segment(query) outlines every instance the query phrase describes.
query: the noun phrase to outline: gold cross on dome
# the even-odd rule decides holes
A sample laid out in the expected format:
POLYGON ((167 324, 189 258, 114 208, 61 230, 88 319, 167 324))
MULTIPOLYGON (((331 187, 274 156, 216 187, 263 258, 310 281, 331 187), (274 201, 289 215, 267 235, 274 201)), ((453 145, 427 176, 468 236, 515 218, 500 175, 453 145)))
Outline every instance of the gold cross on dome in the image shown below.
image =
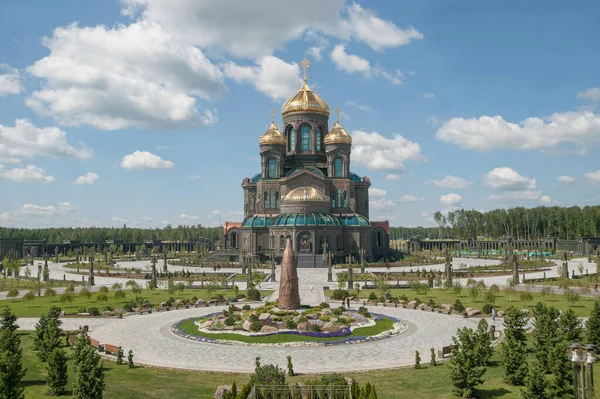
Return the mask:
POLYGON ((274 117, 276 113, 276 110, 272 108, 270 111, 270 113, 272 116, 272 122, 274 125, 274 117))
POLYGON ((307 68, 313 63, 306 59, 306 57, 305 55, 303 59, 299 64, 303 67, 304 71, 304 81, 306 84, 307 78, 307 68))
POLYGON ((337 121, 339 124, 340 115, 342 112, 342 110, 338 108, 337 107, 334 111, 336 114, 337 121))

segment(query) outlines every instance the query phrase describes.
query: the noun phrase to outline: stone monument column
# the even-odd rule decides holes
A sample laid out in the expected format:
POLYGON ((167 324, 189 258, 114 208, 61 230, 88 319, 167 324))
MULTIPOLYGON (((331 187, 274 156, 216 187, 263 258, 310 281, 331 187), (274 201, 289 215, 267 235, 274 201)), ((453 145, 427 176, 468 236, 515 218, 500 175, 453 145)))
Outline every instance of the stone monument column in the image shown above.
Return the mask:
POLYGON ((282 259, 281 268, 281 273, 279 295, 279 308, 288 310, 289 309, 296 309, 300 308, 300 301, 296 260, 296 259, 291 238, 287 238, 285 248, 282 259))
POLYGON ((152 258, 152 266, 151 283, 150 283, 152 288, 157 288, 157 277, 156 264, 158 260, 156 255, 155 254, 152 258))
POLYGON ((44 266, 42 276, 44 282, 48 282, 49 278, 48 258, 48 254, 46 253, 45 253, 44 258, 44 266))
POLYGON ((94 286, 94 263, 93 264, 95 257, 92 255, 90 255, 89 260, 90 258, 90 263, 89 276, 88 280, 89 286, 94 286))
POLYGON ((517 285, 519 282, 519 277, 518 260, 518 256, 515 252, 515 254, 513 254, 513 280, 517 285))
POLYGON ((445 266, 446 280, 450 283, 448 284, 452 284, 453 279, 452 272, 453 272, 452 265, 452 261, 453 259, 452 254, 449 248, 447 247, 446 246, 445 253, 445 266))
POLYGON ((348 269, 348 274, 347 287, 349 290, 353 289, 353 266, 351 262, 348 269))
POLYGON ((165 274, 168 270, 167 266, 167 251, 165 250, 163 250, 163 271, 165 274))

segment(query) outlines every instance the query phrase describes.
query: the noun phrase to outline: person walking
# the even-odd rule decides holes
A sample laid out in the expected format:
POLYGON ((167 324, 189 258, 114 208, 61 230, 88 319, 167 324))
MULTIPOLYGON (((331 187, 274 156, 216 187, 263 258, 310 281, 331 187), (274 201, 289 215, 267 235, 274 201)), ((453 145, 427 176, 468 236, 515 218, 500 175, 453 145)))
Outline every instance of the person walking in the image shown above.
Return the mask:
POLYGON ((496 316, 496 312, 494 308, 492 308, 492 321, 495 321, 496 316))
POLYGON ((314 288, 312 284, 310 287, 311 294, 313 292, 313 288, 314 288))
POLYGON ((348 296, 346 299, 347 304, 347 308, 350 308, 350 299, 348 296))

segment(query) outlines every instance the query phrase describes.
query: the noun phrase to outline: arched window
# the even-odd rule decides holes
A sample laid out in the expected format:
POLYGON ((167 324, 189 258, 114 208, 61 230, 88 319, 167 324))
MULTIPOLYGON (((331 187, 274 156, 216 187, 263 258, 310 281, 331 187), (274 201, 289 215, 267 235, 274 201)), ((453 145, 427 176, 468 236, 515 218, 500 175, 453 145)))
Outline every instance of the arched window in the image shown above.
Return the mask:
POLYGON ((310 127, 307 125, 305 125, 301 127, 301 151, 310 151, 310 127))
POLYGON ((269 200, 268 193, 265 190, 263 197, 264 207, 265 211, 269 206, 269 200))
POLYGON ((285 242, 285 238, 284 235, 280 235, 280 239, 279 246, 280 249, 284 249, 285 242))
POLYGON ((337 207, 342 207, 342 192, 341 188, 338 188, 337 191, 337 207))
POLYGON ((288 148, 290 152, 294 152, 296 149, 296 141, 295 132, 292 126, 289 126, 287 129, 288 144, 288 148))
POLYGON ((348 205, 347 195, 347 191, 344 191, 343 194, 343 207, 347 207, 348 205))
POLYGON ((342 158, 338 158, 340 157, 334 159, 334 177, 343 177, 343 162, 342 158))
POLYGON ((275 194, 275 193, 273 188, 270 188, 269 197, 270 195, 270 208, 274 208, 276 207, 275 194))
POLYGON ((277 176, 276 160, 272 158, 268 160, 268 169, 267 178, 276 178, 277 176))
POLYGON ((279 208, 280 204, 279 206, 280 194, 278 190, 275 195, 275 201, 276 199, 275 207, 278 208, 279 208))
POLYGON ((317 130, 316 143, 316 151, 321 151, 321 146, 323 134, 322 133, 322 129, 320 126, 317 130))

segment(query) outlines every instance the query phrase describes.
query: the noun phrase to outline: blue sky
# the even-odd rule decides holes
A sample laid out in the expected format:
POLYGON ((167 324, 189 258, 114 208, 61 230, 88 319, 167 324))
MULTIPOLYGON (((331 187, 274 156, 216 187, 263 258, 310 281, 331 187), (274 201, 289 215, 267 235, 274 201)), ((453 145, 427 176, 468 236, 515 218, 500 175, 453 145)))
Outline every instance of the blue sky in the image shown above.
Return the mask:
POLYGON ((30 227, 57 226, 155 226, 186 224, 217 225, 228 220, 240 220, 243 203, 240 181, 259 172, 258 139, 270 124, 270 108, 278 109, 300 86, 302 72, 297 63, 306 55, 310 61, 309 83, 332 107, 342 108, 341 124, 354 137, 352 171, 371 177, 371 219, 388 219, 392 225, 432 225, 431 214, 463 207, 481 210, 517 206, 598 204, 600 171, 594 159, 600 139, 600 54, 598 45, 600 4, 594 1, 378 1, 308 0, 301 3, 275 0, 237 1, 154 0, 34 1, 0 1, 0 225, 30 227))

